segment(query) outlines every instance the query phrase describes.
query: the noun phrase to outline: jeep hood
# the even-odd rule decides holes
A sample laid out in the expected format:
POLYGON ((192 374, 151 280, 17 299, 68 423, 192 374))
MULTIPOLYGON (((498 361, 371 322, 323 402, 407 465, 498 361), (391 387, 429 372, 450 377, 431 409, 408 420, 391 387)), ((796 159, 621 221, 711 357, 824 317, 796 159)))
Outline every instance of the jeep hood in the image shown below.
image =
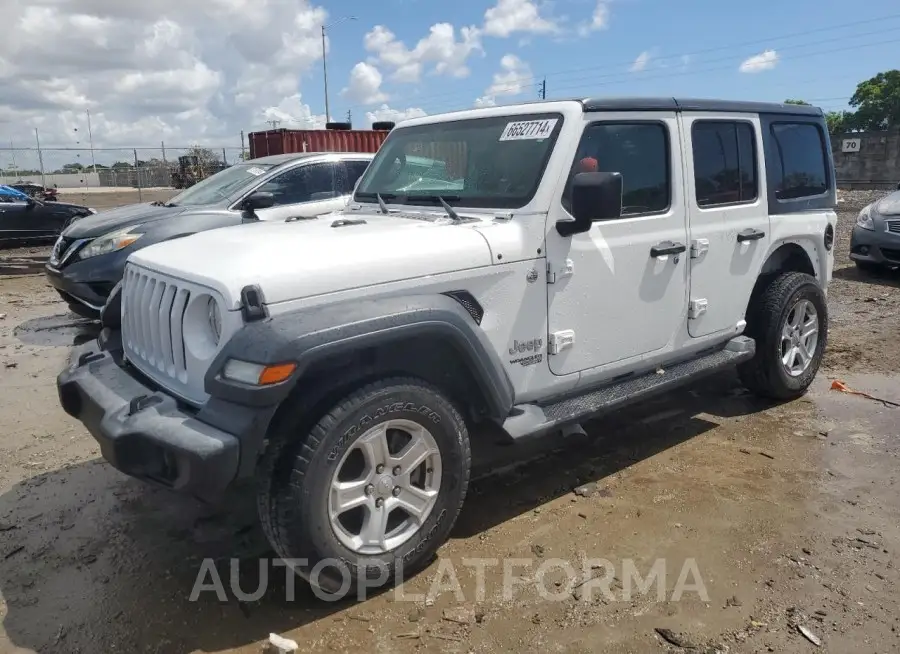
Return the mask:
POLYGON ((220 292, 231 310, 239 308, 241 288, 252 284, 260 285, 267 305, 327 293, 492 265, 491 251, 485 238, 474 228, 482 222, 454 224, 442 219, 435 221, 355 212, 351 214, 335 213, 304 221, 253 223, 203 232, 179 239, 149 246, 130 255, 129 262, 214 289, 220 292), (340 224, 341 220, 366 220, 364 224, 340 224))
POLYGON ((877 213, 883 216, 896 216, 900 215, 900 191, 897 191, 883 198, 875 204, 875 209, 877 213))
POLYGON ((108 210, 102 210, 96 214, 79 219, 66 229, 64 235, 69 238, 94 238, 124 227, 151 222, 171 217, 180 214, 195 207, 175 207, 155 206, 148 203, 130 205, 108 210))

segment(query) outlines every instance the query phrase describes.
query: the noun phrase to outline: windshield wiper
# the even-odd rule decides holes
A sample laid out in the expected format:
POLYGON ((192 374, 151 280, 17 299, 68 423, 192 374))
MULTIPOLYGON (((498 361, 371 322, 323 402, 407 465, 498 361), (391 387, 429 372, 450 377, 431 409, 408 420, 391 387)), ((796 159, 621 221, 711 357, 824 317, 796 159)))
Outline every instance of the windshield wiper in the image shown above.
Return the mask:
POLYGON ((449 205, 447 201, 458 201, 460 196, 452 195, 443 196, 439 195, 409 195, 406 201, 415 202, 435 202, 440 203, 451 219, 458 223, 462 220, 455 210, 449 205))

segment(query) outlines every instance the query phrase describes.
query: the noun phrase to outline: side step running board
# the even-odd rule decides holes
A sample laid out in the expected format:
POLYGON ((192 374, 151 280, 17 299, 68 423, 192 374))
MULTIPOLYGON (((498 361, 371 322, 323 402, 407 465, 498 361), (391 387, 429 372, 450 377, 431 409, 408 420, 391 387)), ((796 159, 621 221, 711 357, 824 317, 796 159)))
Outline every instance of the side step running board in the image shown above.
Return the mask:
POLYGON ((660 374, 652 372, 615 383, 546 405, 529 404, 519 405, 513 408, 513 415, 504 422, 503 427, 513 439, 544 434, 572 423, 578 422, 673 389, 752 358, 755 353, 755 343, 750 337, 740 336, 731 340, 721 349, 709 354, 673 365, 660 374))

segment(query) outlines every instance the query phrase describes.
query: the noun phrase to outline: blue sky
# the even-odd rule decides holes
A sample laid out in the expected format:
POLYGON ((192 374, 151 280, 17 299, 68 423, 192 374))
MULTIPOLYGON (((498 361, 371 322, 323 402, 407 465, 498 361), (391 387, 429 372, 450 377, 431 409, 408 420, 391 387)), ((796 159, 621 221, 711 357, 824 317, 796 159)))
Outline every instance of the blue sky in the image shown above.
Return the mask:
POLYGON ((844 109, 858 82, 900 64, 900 4, 895 0, 866 0, 855 5, 831 0, 757 0, 751 3, 702 0, 458 0, 158 0, 151 2, 97 0, 31 0, 10 5, 4 17, 7 28, 0 42, 0 168, 38 167, 35 130, 39 131, 47 167, 67 162, 133 160, 135 149, 145 159, 174 156, 196 144, 240 153, 241 133, 278 127, 298 129, 323 128, 326 122, 322 75, 321 25, 355 16, 328 29, 328 69, 331 118, 340 120, 352 109, 354 127, 366 128, 375 120, 390 120, 457 109, 535 99, 545 75, 549 98, 606 95, 670 95, 774 101, 800 97, 827 110, 844 109))
MULTIPOLYGON (((858 81, 900 64, 900 5, 889 0, 866 0, 865 12, 847 12, 848 3, 772 0, 727 3, 691 0, 674 5, 666 0, 614 0, 604 4, 605 22, 601 28, 584 32, 599 4, 594 0, 560 0, 544 3, 507 0, 507 6, 533 4, 541 18, 558 26, 558 31, 530 32, 526 26, 505 36, 486 34, 485 12, 498 1, 460 0, 448 11, 447 4, 422 0, 349 1, 325 3, 331 19, 354 14, 359 20, 343 22, 330 30, 329 72, 332 115, 351 107, 356 113, 371 107, 335 93, 357 62, 370 60, 384 76, 380 90, 394 109, 420 108, 429 113, 469 106, 490 87, 504 55, 514 55, 524 66, 521 94, 495 97, 498 104, 537 97, 537 83, 546 75, 549 98, 583 95, 675 95, 782 101, 787 97, 808 99, 828 110, 844 108, 858 81), (425 71, 415 83, 400 83, 391 79, 390 67, 361 45, 376 24, 386 27, 410 50, 428 33, 432 24, 451 22, 458 38, 462 26, 481 28, 480 48, 465 59, 471 74, 462 78, 425 71), (755 55, 763 58, 750 72, 740 72, 741 63, 755 55)), ((303 99, 321 111, 321 70, 313 70, 303 79, 303 99)))

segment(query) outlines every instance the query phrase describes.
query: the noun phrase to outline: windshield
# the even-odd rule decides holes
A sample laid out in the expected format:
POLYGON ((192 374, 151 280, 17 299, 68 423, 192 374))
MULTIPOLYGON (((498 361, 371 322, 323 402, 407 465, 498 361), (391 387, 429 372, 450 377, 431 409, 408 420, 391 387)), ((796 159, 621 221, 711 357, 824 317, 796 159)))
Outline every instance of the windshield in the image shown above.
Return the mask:
POLYGON ((518 208, 527 204, 535 194, 563 121, 560 114, 529 114, 464 120, 448 123, 438 123, 398 129, 390 134, 361 180, 354 198, 359 201, 373 201, 379 194, 385 201, 408 204, 439 203, 441 198, 449 204, 480 208, 518 208))
POLYGON ((198 206, 216 203, 229 198, 237 192, 254 181, 272 167, 271 165, 248 162, 230 166, 201 181, 185 190, 171 199, 169 204, 173 206, 198 206))

